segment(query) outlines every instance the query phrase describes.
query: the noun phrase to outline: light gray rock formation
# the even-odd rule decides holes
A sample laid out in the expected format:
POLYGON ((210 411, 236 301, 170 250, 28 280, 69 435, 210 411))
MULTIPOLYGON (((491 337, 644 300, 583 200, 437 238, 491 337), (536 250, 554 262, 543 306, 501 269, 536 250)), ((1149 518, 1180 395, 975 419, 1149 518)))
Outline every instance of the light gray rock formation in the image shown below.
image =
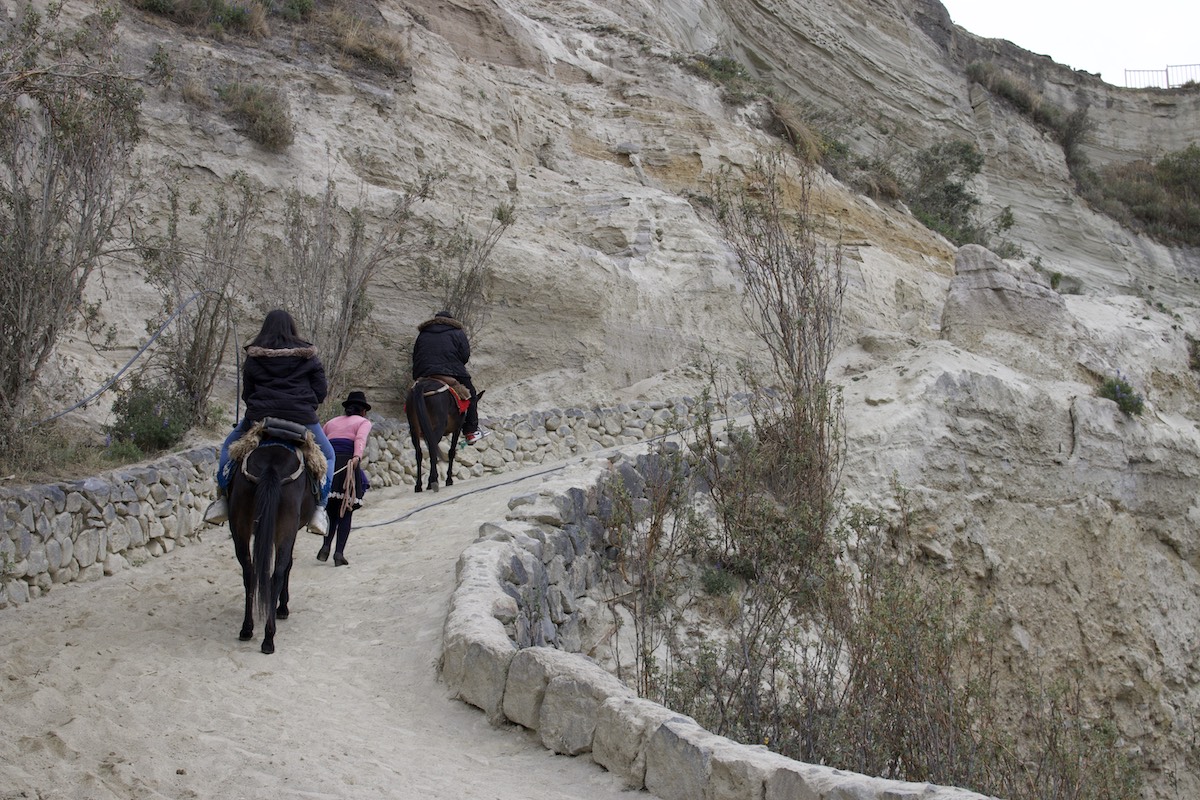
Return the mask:
MULTIPOLYGON (((1003 101, 969 82, 965 67, 978 59, 998 63, 1067 111, 1085 107, 1096 126, 1083 148, 1095 165, 1153 156, 1194 143, 1200 124, 1200 93, 1121 90, 1006 43, 979 39, 952 24, 937 0, 830 0, 767 4, 725 0, 412 0, 378 5, 372 23, 404 36, 410 73, 402 79, 354 69, 303 45, 282 24, 264 41, 206 39, 127 6, 123 26, 131 65, 146 64, 160 43, 171 56, 176 80, 166 89, 148 87, 141 160, 150 173, 169 162, 183 165, 187 191, 208 195, 238 169, 265 185, 270 207, 258 233, 279 233, 283 193, 293 187, 315 194, 329 177, 374 215, 422 170, 449 169, 452 179, 417 213, 445 226, 465 215, 480 226, 497 202, 514 202, 519 221, 498 247, 472 366, 477 385, 489 388, 484 415, 671 397, 698 391, 710 358, 729 365, 759 350, 743 319, 737 268, 698 195, 717 169, 743 167, 777 139, 764 128, 764 105, 726 106, 720 87, 684 69, 679 55, 731 54, 814 125, 822 123, 855 153, 892 162, 934 141, 966 138, 987 156, 975 188, 989 216, 1010 205, 1017 223, 1009 235, 1027 256, 1004 263, 979 250, 957 250, 905 211, 858 196, 828 176, 817 176, 817 206, 845 243, 846 319, 833 377, 844 386, 850 451, 844 483, 852 496, 884 503, 892 474, 911 490, 923 523, 913 534, 921 557, 971 577, 1012 630, 1011 653, 1040 653, 1052 668, 1080 667, 1094 684, 1089 706, 1111 714, 1126 741, 1150 754, 1152 794, 1200 796, 1200 775, 1189 761, 1191 721, 1200 711, 1195 657, 1200 628, 1197 384, 1191 349, 1200 332, 1200 253, 1154 242, 1100 215, 1075 194, 1061 146, 1003 101), (252 75, 286 93, 295 115, 295 142, 282 154, 256 147, 211 105, 185 100, 183 86, 204 94, 230 75, 252 75), (1127 419, 1095 387, 1119 371, 1147 400, 1146 414, 1127 419), (1055 274, 1076 293, 1055 296, 1041 275, 1055 274)), ((43 387, 54 408, 70 404, 110 377, 145 339, 145 321, 155 300, 130 258, 117 256, 89 292, 118 333, 118 350, 98 354, 81 335, 63 344, 43 387)), ((377 313, 354 378, 380 411, 399 416, 401 354, 438 302, 408 262, 391 265, 369 291, 377 313)), ((563 420, 561 440, 508 436, 465 466, 480 471, 578 444, 585 426, 601 448, 634 437, 595 415, 563 420)), ((54 561, 77 564, 83 578, 112 569, 112 520, 96 519, 99 534, 20 557, 23 572, 54 561)), ((496 673, 468 691, 493 716, 501 711, 495 687, 510 653, 504 640, 447 658, 448 674, 478 661, 496 673)), ((114 535, 145 538, 152 553, 171 546, 172 538, 130 526, 114 535)), ((217 396, 233 411, 236 386, 231 358, 217 396)), ((100 403, 78 415, 97 430, 107 410, 100 403)), ((244 341, 262 314, 249 307, 238 325, 244 341)), ((473 613, 485 617, 507 602, 501 591, 473 613)), ((400 450, 387 445, 371 457, 398 463, 400 450)), ((160 211, 161 192, 149 193, 146 212, 160 211)), ((463 631, 447 630, 448 646, 462 640, 463 631)))

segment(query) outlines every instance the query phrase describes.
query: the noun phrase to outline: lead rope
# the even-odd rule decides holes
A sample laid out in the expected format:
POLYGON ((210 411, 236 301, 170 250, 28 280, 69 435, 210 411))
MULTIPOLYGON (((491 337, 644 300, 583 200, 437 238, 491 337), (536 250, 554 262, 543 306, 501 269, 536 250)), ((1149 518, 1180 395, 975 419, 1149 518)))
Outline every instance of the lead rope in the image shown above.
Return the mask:
POLYGON ((339 515, 344 517, 351 507, 356 496, 355 478, 356 466, 352 460, 345 466, 345 474, 343 482, 343 495, 340 506, 339 515))

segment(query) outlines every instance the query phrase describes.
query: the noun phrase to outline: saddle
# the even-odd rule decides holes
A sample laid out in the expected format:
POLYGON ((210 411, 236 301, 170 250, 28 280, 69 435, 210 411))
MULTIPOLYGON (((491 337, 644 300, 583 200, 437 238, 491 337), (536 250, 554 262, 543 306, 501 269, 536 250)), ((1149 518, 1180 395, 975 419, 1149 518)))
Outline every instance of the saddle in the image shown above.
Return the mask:
POLYGON ((433 380, 443 384, 443 388, 439 389, 434 392, 425 392, 426 395, 437 393, 448 390, 454 395, 460 412, 465 414, 470 404, 471 398, 470 390, 457 379, 452 376, 444 375, 430 375, 419 379, 415 384, 423 380, 433 380))
POLYGON ((299 464, 297 470, 285 480, 293 480, 306 470, 317 487, 324 484, 327 462, 312 433, 302 424, 272 417, 268 417, 256 423, 229 447, 230 461, 240 465, 244 474, 254 482, 257 478, 247 470, 247 459, 259 446, 273 445, 287 447, 297 454, 299 464))

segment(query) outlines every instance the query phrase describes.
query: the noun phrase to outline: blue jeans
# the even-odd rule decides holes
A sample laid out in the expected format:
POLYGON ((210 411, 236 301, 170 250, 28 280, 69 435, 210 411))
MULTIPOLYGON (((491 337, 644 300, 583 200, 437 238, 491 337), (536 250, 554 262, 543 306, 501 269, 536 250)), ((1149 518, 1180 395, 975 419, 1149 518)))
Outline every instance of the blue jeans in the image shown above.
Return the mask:
MULTIPOLYGON (((335 452, 320 423, 312 423, 305 426, 313 433, 315 440, 327 460, 327 469, 324 484, 321 490, 318 505, 322 507, 326 506, 331 489, 335 462, 335 452)), ((227 490, 231 477, 229 466, 229 452, 230 446, 249 430, 254 423, 244 419, 227 437, 220 448, 219 462, 216 479, 219 487, 223 490, 227 490)))

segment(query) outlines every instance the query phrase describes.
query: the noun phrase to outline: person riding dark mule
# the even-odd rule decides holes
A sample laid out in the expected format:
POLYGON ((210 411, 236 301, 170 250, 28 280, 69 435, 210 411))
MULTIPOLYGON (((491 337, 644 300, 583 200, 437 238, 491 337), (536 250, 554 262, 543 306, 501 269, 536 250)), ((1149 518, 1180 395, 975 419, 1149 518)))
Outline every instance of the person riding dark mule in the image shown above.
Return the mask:
POLYGON ((452 487, 454 462, 463 423, 469 408, 486 390, 471 398, 471 392, 449 376, 433 376, 417 380, 406 396, 405 409, 416 460, 416 474, 415 491, 420 492, 425 488, 438 492, 440 442, 444 436, 451 435, 445 484, 452 487), (422 487, 422 439, 429 453, 430 467, 427 487, 422 487))
POLYGON ((466 387, 470 402, 461 425, 467 444, 474 445, 490 434, 479 429, 478 401, 482 393, 477 392, 466 367, 471 357, 471 349, 468 337, 462 323, 452 317, 449 311, 442 310, 418 326, 418 335, 414 342, 412 356, 412 379, 416 381, 433 376, 441 376, 452 379, 466 387))
POLYGON ((244 418, 222 443, 217 472, 217 497, 205 512, 204 520, 211 524, 223 524, 229 516, 229 506, 226 496, 231 474, 230 447, 256 423, 268 417, 299 424, 311 432, 326 461, 326 482, 321 486, 316 511, 304 520, 311 532, 323 536, 328 532, 328 518, 325 508, 330 491, 335 453, 318 419, 317 410, 326 397, 328 388, 326 375, 315 346, 301 337, 291 314, 277 308, 266 315, 260 331, 245 348, 246 358, 242 373, 242 398, 247 406, 244 418))
POLYGON ((236 556, 241 567, 245 592, 245 611, 239 638, 245 642, 253 637, 255 612, 265 623, 261 651, 267 654, 275 652, 276 620, 288 618, 289 584, 296 533, 317 507, 318 487, 325 482, 327 463, 313 436, 303 425, 273 418, 268 418, 257 423, 229 449, 233 469, 228 483, 229 523, 236 556))

